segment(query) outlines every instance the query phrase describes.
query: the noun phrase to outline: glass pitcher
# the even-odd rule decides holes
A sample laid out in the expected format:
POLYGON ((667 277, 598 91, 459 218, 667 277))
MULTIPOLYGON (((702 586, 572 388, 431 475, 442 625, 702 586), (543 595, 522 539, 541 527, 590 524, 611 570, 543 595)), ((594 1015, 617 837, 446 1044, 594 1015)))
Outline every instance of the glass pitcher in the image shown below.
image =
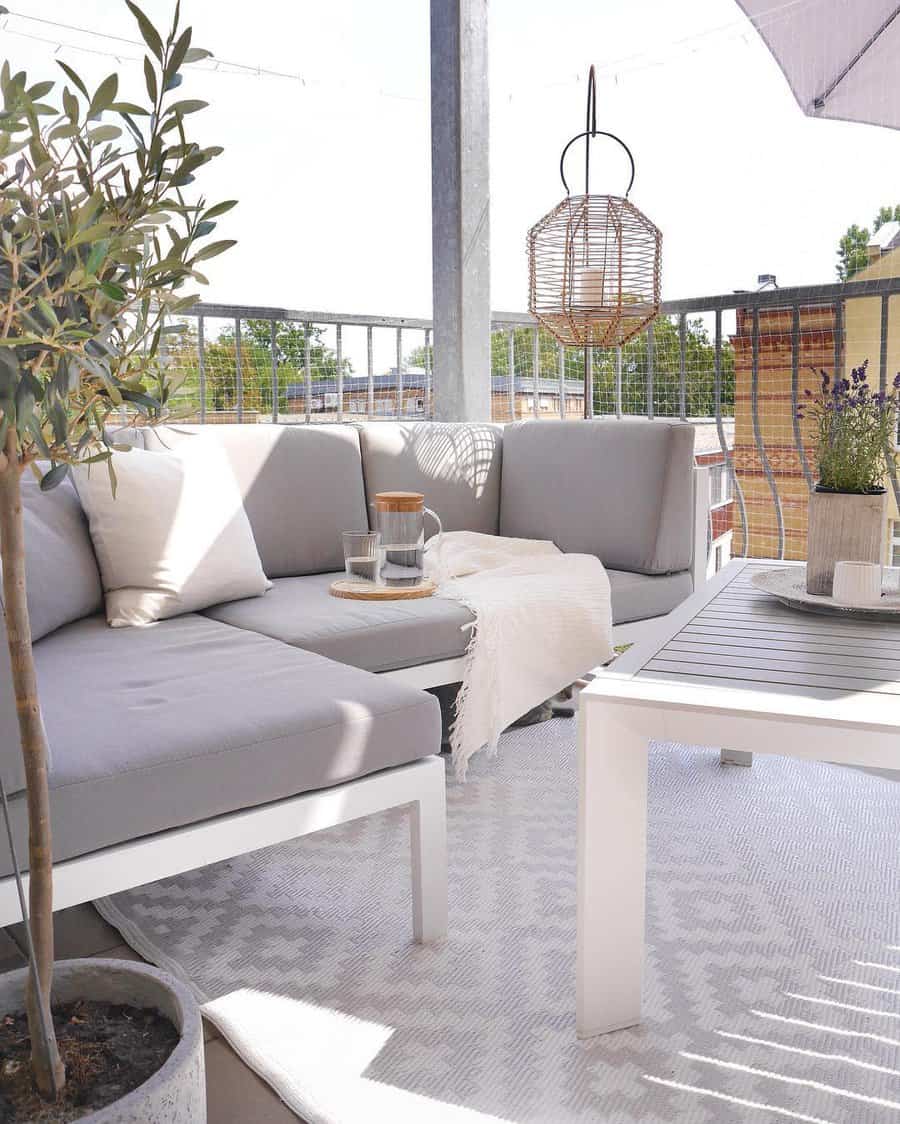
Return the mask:
POLYGON ((424 496, 419 492, 378 492, 372 505, 374 513, 374 529, 380 536, 382 566, 381 579, 384 585, 397 587, 417 585, 424 577, 425 515, 430 516, 436 522, 438 536, 442 533, 441 521, 435 512, 424 505, 424 496))

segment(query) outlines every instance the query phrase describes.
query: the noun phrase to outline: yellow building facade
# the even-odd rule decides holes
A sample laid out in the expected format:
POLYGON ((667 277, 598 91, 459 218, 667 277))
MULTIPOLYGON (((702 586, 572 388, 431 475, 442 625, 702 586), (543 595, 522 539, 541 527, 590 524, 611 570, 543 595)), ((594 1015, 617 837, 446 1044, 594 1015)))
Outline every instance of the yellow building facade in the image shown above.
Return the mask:
MULTIPOLYGON (((777 489, 783 523, 784 558, 792 560, 806 560, 809 485, 797 445, 792 390, 792 340, 793 314, 791 308, 767 308, 759 311, 758 384, 754 412, 752 336, 753 313, 748 309, 737 309, 735 334, 731 335, 735 367, 735 412, 734 469, 744 497, 747 528, 735 528, 734 550, 754 557, 775 558, 779 556, 779 526, 771 484, 777 489)), ((831 375, 834 364, 834 310, 829 306, 800 307, 798 387, 801 402, 806 389, 817 393, 823 368, 831 375)), ((797 421, 806 458, 806 468, 814 478, 816 470, 810 423, 797 421)))
MULTIPOLYGON (((752 311, 737 309, 735 334, 731 338, 735 356, 735 470, 745 498, 747 528, 735 530, 735 550, 757 557, 777 557, 780 530, 772 494, 773 483, 780 501, 783 523, 784 557, 799 560, 806 559, 808 492, 807 473, 816 478, 815 433, 808 421, 796 422, 793 416, 792 382, 792 313, 790 308, 767 308, 759 311, 758 389, 755 397, 756 421, 753 414, 752 365, 752 311), (806 461, 805 467, 796 443, 798 429, 806 461)), ((844 300, 841 369, 845 375, 868 359, 870 385, 878 388, 881 347, 881 296, 844 300)), ((818 394, 821 369, 833 374, 836 323, 832 306, 800 307, 798 380, 799 398, 802 403, 806 388, 818 394)), ((900 247, 883 249, 875 244, 869 247, 870 264, 854 276, 854 282, 900 277, 900 247)), ((882 557, 887 565, 900 566, 900 513, 893 487, 889 484, 882 557)), ((889 385, 900 369, 900 295, 888 299, 887 369, 889 385)), ((900 226, 894 240, 900 242, 900 226)))
MULTIPOLYGON (((844 360, 845 374, 868 359, 871 384, 877 387, 879 373, 881 338, 881 297, 846 300, 844 313, 845 335, 844 360)), ((896 373, 900 372, 900 295, 889 298, 888 313, 887 367, 889 385, 896 373)), ((900 249, 892 249, 876 255, 870 250, 872 257, 869 265, 854 276, 853 281, 860 281, 900 277, 900 249)), ((888 565, 900 565, 900 514, 892 487, 888 486, 888 511, 885 528, 884 559, 888 565)))

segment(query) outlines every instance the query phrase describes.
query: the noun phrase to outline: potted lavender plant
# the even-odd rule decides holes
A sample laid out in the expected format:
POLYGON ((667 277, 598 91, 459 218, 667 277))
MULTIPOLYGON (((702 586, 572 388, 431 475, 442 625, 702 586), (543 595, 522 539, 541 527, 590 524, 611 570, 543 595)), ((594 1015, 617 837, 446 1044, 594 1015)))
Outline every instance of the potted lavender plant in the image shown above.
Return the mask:
POLYGON ((806 390, 807 402, 798 410, 799 417, 811 420, 815 429, 819 480, 809 498, 807 592, 817 595, 831 596, 835 564, 839 561, 881 562, 883 549, 883 531, 886 512, 885 480, 895 468, 898 413, 900 409, 900 373, 894 379, 890 390, 873 391, 868 382, 868 360, 850 372, 850 378, 832 378, 822 370, 819 394, 806 390))

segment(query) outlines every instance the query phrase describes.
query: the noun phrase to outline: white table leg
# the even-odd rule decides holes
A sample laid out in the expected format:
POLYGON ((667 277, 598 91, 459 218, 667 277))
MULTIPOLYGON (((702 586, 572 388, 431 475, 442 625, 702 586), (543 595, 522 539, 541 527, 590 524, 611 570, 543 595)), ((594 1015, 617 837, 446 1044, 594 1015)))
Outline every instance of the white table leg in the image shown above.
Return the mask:
POLYGON ((419 799, 409 807, 412 874, 413 925, 415 941, 425 943, 442 939, 446 936, 448 916, 447 887, 447 858, 445 772, 443 763, 437 756, 429 760, 433 763, 424 789, 419 799))
POLYGON ((648 737, 636 730, 628 707, 600 699, 584 699, 579 714, 579 752, 577 919, 577 1033, 582 1039, 639 1023, 644 951, 648 737))

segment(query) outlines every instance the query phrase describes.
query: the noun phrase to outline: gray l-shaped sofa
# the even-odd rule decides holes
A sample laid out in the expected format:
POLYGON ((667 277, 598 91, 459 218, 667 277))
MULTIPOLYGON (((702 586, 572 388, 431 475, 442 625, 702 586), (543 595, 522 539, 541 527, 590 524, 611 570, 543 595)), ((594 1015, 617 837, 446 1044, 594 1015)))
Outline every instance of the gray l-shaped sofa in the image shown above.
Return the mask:
MULTIPOLYGON (((105 622, 99 572, 78 498, 70 482, 45 495, 25 476, 29 603, 43 714, 51 752, 50 776, 58 907, 134 885, 394 804, 414 803, 414 897, 420 899, 423 879, 432 883, 432 924, 417 916, 418 936, 439 935, 442 825, 423 822, 443 816, 438 700, 422 689, 458 680, 471 621, 468 609, 438 598, 376 603, 333 599, 327 587, 343 566, 341 532, 367 526, 368 501, 379 490, 421 490, 449 529, 553 540, 564 551, 594 553, 609 569, 615 623, 662 615, 688 596, 705 567, 706 508, 697 500, 691 426, 667 421, 599 420, 494 425, 378 422, 362 425, 205 427, 225 445, 272 589, 262 597, 233 602, 142 628, 110 629, 105 622)), ((27 820, 5 636, 0 644, 0 773, 7 788, 20 858, 26 855, 27 820)), ((131 440, 152 451, 196 439, 196 427, 131 431, 131 440)), ((0 844, 0 925, 18 919, 7 849, 0 844)))

